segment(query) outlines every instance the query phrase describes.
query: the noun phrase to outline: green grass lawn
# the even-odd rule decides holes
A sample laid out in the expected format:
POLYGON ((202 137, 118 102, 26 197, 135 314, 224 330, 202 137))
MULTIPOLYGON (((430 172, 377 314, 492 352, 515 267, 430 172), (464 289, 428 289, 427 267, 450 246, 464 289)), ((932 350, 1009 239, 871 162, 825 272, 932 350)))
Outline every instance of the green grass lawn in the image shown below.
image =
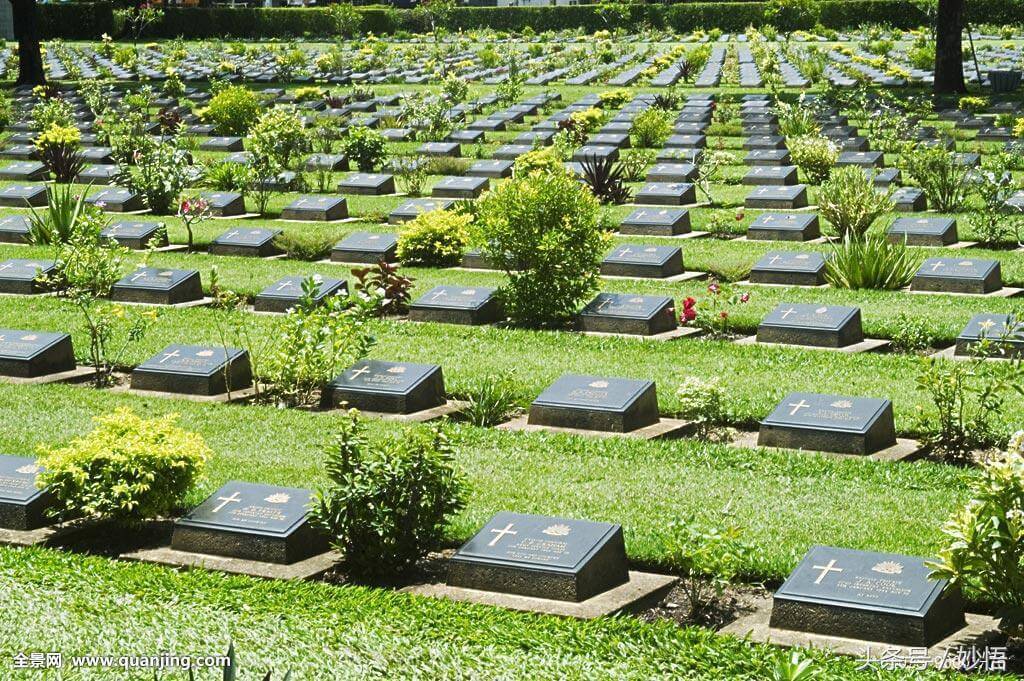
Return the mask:
MULTIPOLYGON (((234 639, 245 679, 291 667, 300 679, 351 678, 770 679, 775 663, 789 653, 691 627, 626 617, 582 622, 425 599, 382 588, 264 581, 203 571, 182 572, 59 550, 0 548, 0 655, 57 650, 73 654, 221 654, 234 639)), ((943 545, 942 522, 966 501, 974 471, 933 462, 891 463, 729 447, 686 439, 661 442, 520 433, 456 424, 457 460, 470 482, 468 505, 447 526, 446 542, 457 547, 500 509, 621 523, 629 557, 636 566, 672 572, 681 566, 671 549, 670 523, 682 518, 708 528, 737 525, 749 547, 739 580, 775 587, 814 543, 932 557, 943 545)), ((726 390, 728 418, 735 427, 752 428, 791 390, 890 398, 900 434, 921 435, 935 410, 915 385, 922 359, 907 353, 856 355, 688 339, 663 344, 566 332, 385 321, 378 322, 373 358, 440 364, 449 394, 460 398, 507 373, 523 408, 564 372, 655 379, 661 411, 669 415, 680 407, 674 390, 685 375, 719 379, 726 390)), ((29 455, 41 444, 61 444, 89 430, 91 418, 125 405, 144 415, 179 412, 182 426, 202 434, 214 452, 205 477, 186 501, 193 506, 229 479, 315 488, 326 482, 322 457, 341 414, 255 405, 225 405, 152 398, 78 385, 20 386, 0 383, 0 453, 29 455)), ((207 290, 215 267, 222 285, 251 296, 286 275, 321 274, 352 279, 349 267, 325 263, 212 256, 202 251, 216 236, 238 226, 270 227, 337 240, 356 230, 398 231, 385 219, 406 197, 347 196, 353 223, 299 224, 278 220, 298 191, 273 196, 266 217, 207 221, 196 230, 197 253, 167 252, 148 255, 149 265, 199 270, 207 290)), ((949 345, 974 313, 1022 311, 1021 299, 917 295, 901 292, 748 286, 752 300, 731 310, 733 330, 748 334, 780 302, 860 306, 866 336, 891 340, 901 332, 900 315, 920 323, 939 348, 949 345)), ((686 267, 728 281, 742 280, 767 250, 830 250, 827 244, 615 236, 611 242, 679 245, 686 267)), ((127 367, 139 363, 171 343, 220 344, 224 314, 208 308, 165 309, 147 336, 122 358, 127 367)), ((705 228, 716 210, 743 214, 728 229, 739 236, 761 211, 744 209, 742 137, 736 122, 717 124, 708 146, 733 151, 737 159, 711 187, 717 205, 690 208, 694 230, 705 228)), ((0 296, 0 328, 70 331, 80 360, 88 353, 80 316, 70 303, 53 297, 0 296)), ((1024 286, 1024 253, 1008 240, 991 249, 915 249, 916 256, 999 259, 1004 285, 1024 286)), ((504 276, 498 272, 402 267, 416 279, 414 297, 437 285, 500 286, 504 276)), ((707 281, 605 280, 601 290, 705 299, 707 281)), ((815 655, 823 679, 951 678, 938 673, 860 672, 855 661, 815 655)), ((541 118, 531 118, 462 151, 485 159, 541 118)), ((611 85, 525 87, 524 98, 550 89, 563 95, 542 116, 611 85)), ((113 676, 109 670, 27 673, 24 678, 152 678, 152 674, 113 676)), ((994 422, 1006 434, 1024 425, 1024 403, 1011 400, 994 422)), ((172 243, 185 243, 185 229, 176 217, 110 215, 111 219, 164 220, 172 243)), ((50 256, 48 248, 0 245, 0 259, 50 256)), ((958 136, 958 151, 993 150, 1001 145, 975 142, 970 133, 958 136)), ((967 211, 956 214, 961 241, 978 238, 967 211)), ((431 86, 373 85, 377 94, 437 89, 431 86)), ((253 315, 250 322, 265 336, 272 335, 276 319, 253 315)), ((375 421, 368 428, 376 436, 401 432, 397 424, 375 421)), ((413 155, 420 142, 390 144, 392 154, 413 155)), ((632 210, 631 205, 607 208, 614 224, 632 210)), ((728 84, 713 91, 732 98, 749 91, 728 84)), ((493 92, 493 86, 472 84, 470 98, 493 92)), ((196 152, 199 160, 216 160, 225 154, 196 152)), ((897 214, 889 214, 874 226, 883 230, 897 214)), ((949 121, 925 122, 951 131, 949 121)), ((25 212, 0 208, 0 216, 25 212)))

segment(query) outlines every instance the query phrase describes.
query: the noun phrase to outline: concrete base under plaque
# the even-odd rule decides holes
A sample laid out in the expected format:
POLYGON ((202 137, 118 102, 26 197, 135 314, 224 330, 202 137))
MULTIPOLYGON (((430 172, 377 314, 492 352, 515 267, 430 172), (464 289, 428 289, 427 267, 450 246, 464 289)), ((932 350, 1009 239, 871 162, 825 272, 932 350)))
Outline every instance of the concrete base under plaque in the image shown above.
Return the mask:
POLYGON ((304 580, 317 578, 325 573, 341 560, 341 555, 334 551, 326 551, 290 564, 282 564, 174 550, 168 547, 152 549, 146 549, 119 555, 120 559, 175 567, 192 568, 199 568, 268 579, 289 580, 304 580))
POLYGON ((688 337, 694 337, 703 334, 705 330, 694 327, 678 327, 664 332, 647 335, 642 335, 627 333, 594 331, 586 330, 580 331, 584 335, 598 337, 608 337, 637 339, 647 341, 668 341, 688 337))
MULTIPOLYGON (((815 648, 862 659, 877 658, 886 650, 904 658, 911 658, 911 647, 920 650, 921 646, 904 646, 887 643, 777 628, 771 627, 772 598, 766 597, 758 603, 753 612, 730 623, 717 632, 723 635, 729 635, 759 643, 769 643, 785 647, 815 648)), ((1001 640, 1002 636, 998 629, 998 620, 989 616, 967 613, 964 626, 927 646, 926 657, 933 661, 940 659, 946 651, 974 646, 981 647, 1001 640)), ((914 657, 921 659, 918 651, 914 657)))
POLYGON ((94 374, 94 368, 89 366, 82 366, 71 370, 33 377, 18 377, 14 376, 0 375, 0 383, 5 383, 19 385, 39 385, 62 382, 73 382, 86 379, 94 374))
POLYGON ((124 302, 154 305, 174 305, 202 300, 203 294, 200 277, 191 277, 180 284, 170 289, 150 289, 131 287, 120 287, 115 285, 111 292, 111 300, 118 302, 124 302))
POLYGON ((410 307, 408 319, 414 322, 429 322, 468 325, 482 325, 491 324, 503 320, 505 316, 501 305, 497 298, 492 298, 483 305, 477 309, 454 308, 443 308, 428 306, 418 306, 414 304, 410 307))
POLYGON ((675 419, 660 418, 656 423, 627 432, 595 430, 560 426, 552 426, 530 423, 526 415, 495 426, 500 430, 528 432, 546 432, 593 437, 625 437, 645 440, 660 439, 666 439, 683 435, 693 425, 689 422, 675 419))
POLYGON ((789 447, 759 444, 759 432, 740 432, 730 442, 730 446, 753 449, 766 449, 780 451, 793 450, 839 458, 865 458, 878 461, 912 461, 920 458, 924 452, 924 448, 919 441, 905 438, 897 438, 895 444, 868 455, 845 453, 821 450, 814 450, 806 448, 800 449, 789 447))
POLYGON ((739 345, 757 345, 819 350, 827 350, 844 353, 853 354, 868 352, 876 352, 890 347, 891 341, 880 339, 867 339, 841 346, 835 346, 759 341, 757 336, 750 336, 736 340, 735 343, 739 345))
POLYGON ((622 613, 640 612, 658 605, 670 592, 677 581, 677 577, 633 571, 628 571, 628 581, 580 602, 574 602, 503 593, 439 584, 419 585, 402 589, 406 593, 530 612, 583 619, 590 619, 622 613))
POLYGON ((434 370, 410 392, 402 393, 381 391, 357 390, 344 386, 329 384, 322 394, 321 408, 355 408, 363 412, 379 414, 397 414, 408 415, 442 407, 447 404, 442 373, 434 370))
POLYGON ((710 275, 706 272, 690 271, 685 271, 679 274, 662 277, 657 277, 646 274, 628 275, 600 274, 601 279, 618 280, 638 280, 638 279, 668 283, 706 279, 710 275))
POLYGON ((0 546, 46 546, 57 545, 69 539, 98 525, 95 521, 87 520, 78 520, 62 524, 52 524, 25 530, 0 527, 0 546))
POLYGON ((307 521, 287 536, 269 536, 255 533, 230 531, 222 529, 204 528, 178 524, 174 526, 170 548, 178 552, 207 555, 212 557, 235 558, 240 560, 282 564, 291 564, 328 551, 327 539, 311 527, 307 521))
POLYGON ((928 646, 963 628, 965 624, 962 599, 955 591, 951 590, 940 598, 930 610, 922 616, 890 613, 830 604, 812 603, 803 600, 775 597, 769 622, 771 628, 862 640, 876 640, 899 645, 914 646, 928 646))
MULTIPOLYGON (((937 359, 943 359, 965 361, 976 359, 976 357, 965 344, 963 351, 961 351, 961 342, 956 343, 958 344, 931 354, 930 357, 937 359)), ((1008 348, 1006 356, 998 356, 998 354, 992 354, 986 357, 985 360, 1000 361, 1009 361, 1023 354, 1024 350, 1015 351, 1008 348)))
POLYGON ((904 289, 907 293, 916 294, 947 295, 954 296, 970 296, 1000 298, 1011 298, 1020 295, 1024 289, 1004 286, 1004 287, 985 293, 978 293, 966 291, 961 292, 955 291, 926 290, 918 289, 904 289))
POLYGON ((402 423, 422 423, 459 414, 469 406, 469 402, 453 400, 449 400, 444 404, 431 408, 405 414, 397 413, 379 412, 360 410, 360 417, 371 418, 402 423))

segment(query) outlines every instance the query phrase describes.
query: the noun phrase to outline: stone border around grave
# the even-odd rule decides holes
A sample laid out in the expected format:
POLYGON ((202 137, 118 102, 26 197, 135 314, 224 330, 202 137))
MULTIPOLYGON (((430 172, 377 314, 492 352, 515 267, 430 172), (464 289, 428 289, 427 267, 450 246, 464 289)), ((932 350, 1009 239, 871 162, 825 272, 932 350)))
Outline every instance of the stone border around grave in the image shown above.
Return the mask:
MULTIPOLYGON (((959 355, 955 354, 956 348, 956 344, 944 349, 928 355, 929 358, 938 359, 942 359, 954 361, 966 361, 978 358, 973 355, 959 355)), ((1001 362, 1011 361, 1012 358, 1007 357, 987 356, 982 359, 993 361, 1003 361, 1001 362)))
MULTIPOLYGON (((406 414, 390 413, 391 412, 359 411, 361 417, 369 418, 402 423, 420 423, 456 415, 465 410, 469 405, 467 401, 449 400, 446 403, 432 408, 406 414)), ((335 408, 322 410, 326 412, 347 409, 347 407, 340 406, 335 408)))
POLYGON ((519 595, 456 587, 438 583, 412 586, 401 589, 402 592, 416 595, 505 608, 520 611, 587 619, 624 613, 640 612, 658 604, 667 596, 678 580, 675 576, 629 571, 629 581, 581 602, 560 601, 519 595))
POLYGON ((244 402, 249 400, 256 395, 256 390, 253 386, 242 390, 235 390, 229 393, 224 393, 216 395, 196 395, 185 393, 171 393, 167 392, 133 389, 125 385, 109 388, 110 392, 125 393, 142 397, 153 397, 185 400, 203 403, 229 403, 244 402))
POLYGON ((694 337, 704 334, 703 329, 693 327, 679 326, 679 327, 657 334, 647 335, 637 334, 617 333, 590 331, 581 331, 578 333, 587 336, 610 338, 620 338, 647 341, 662 342, 674 340, 687 337, 694 337))
POLYGON ((53 545, 61 541, 85 532, 96 525, 87 521, 79 521, 58 525, 50 525, 30 530, 19 530, 4 528, 0 528, 0 546, 36 546, 53 545))
MULTIPOLYGON (((769 623, 772 607, 772 598, 765 597, 760 599, 753 613, 743 616, 721 628, 715 633, 745 638, 758 643, 768 643, 786 648, 795 647, 822 649, 837 654, 864 659, 868 652, 896 651, 898 655, 907 656, 911 655, 911 647, 894 645, 883 642, 864 641, 789 630, 770 628, 769 623)), ((928 660, 940 659, 945 651, 959 647, 983 646, 1001 639, 997 619, 984 615, 967 613, 967 625, 926 649, 928 660)))
POLYGON ((8 376, 0 376, 0 383, 4 383, 18 385, 36 385, 49 384, 61 382, 77 382, 85 379, 94 373, 94 368, 90 366, 79 366, 72 370, 40 376, 28 378, 8 376))
POLYGON ((971 241, 959 241, 952 244, 939 246, 934 245, 930 246, 924 245, 915 245, 907 244, 907 248, 918 249, 939 249, 960 250, 972 248, 976 247, 979 242, 971 241))
POLYGON ((758 431, 741 431, 727 444, 731 447, 753 449, 760 449, 779 452, 792 452, 814 454, 835 458, 868 459, 878 461, 914 461, 922 456, 924 449, 923 445, 916 440, 905 438, 897 438, 895 445, 889 447, 867 455, 859 454, 851 454, 813 450, 801 450, 757 445, 758 431))
POLYGON ((838 237, 823 235, 814 239, 802 241, 798 240, 789 241, 776 239, 751 239, 745 234, 734 239, 731 241, 741 241, 756 244, 772 243, 795 244, 804 244, 821 245, 834 243, 839 241, 838 237))
POLYGON ((673 283, 687 281, 693 281, 707 279, 711 274, 707 272, 691 271, 683 271, 685 272, 667 277, 636 277, 616 275, 599 275, 601 279, 635 281, 646 281, 664 283, 673 283))
MULTIPOLYGON (((330 221, 314 220, 298 220, 278 218, 271 220, 274 222, 280 222, 294 224, 309 225, 334 225, 341 224, 364 221, 366 218, 350 216, 350 217, 330 221)), ((377 225, 384 223, 371 223, 377 225)))
POLYGON ((281 564, 180 551, 166 547, 143 549, 118 555, 121 560, 147 563, 182 568, 198 568, 267 579, 286 580, 307 580, 316 578, 327 572, 341 560, 341 555, 335 551, 328 551, 291 564, 281 564))
POLYGON ((259 218, 262 216, 258 213, 254 213, 248 212, 246 213, 222 216, 211 215, 208 219, 213 220, 235 220, 259 218))
POLYGON ((799 349, 820 350, 852 354, 882 351, 891 345, 891 341, 882 339, 872 339, 868 338, 860 342, 841 347, 835 347, 795 344, 783 343, 758 342, 756 335, 738 339, 733 342, 738 345, 776 347, 799 349))
POLYGON ((600 438, 619 437, 632 438, 644 440, 667 439, 680 436, 692 427, 692 422, 667 418, 660 418, 658 422, 629 432, 622 432, 590 430, 532 424, 528 424, 528 415, 523 415, 494 427, 499 430, 510 431, 559 433, 600 438))
POLYGON ((624 233, 616 231, 611 234, 618 237, 627 238, 647 237, 652 238, 678 240, 703 238, 711 236, 711 232, 705 231, 690 231, 678 234, 672 235, 638 234, 628 233, 624 233))
POLYGON ((832 287, 829 283, 826 283, 812 286, 796 284, 781 284, 763 283, 751 282, 749 279, 740 281, 734 283, 733 286, 752 286, 759 287, 782 288, 815 289, 823 289, 832 287))
POLYGON ((899 289, 903 292, 918 295, 937 295, 961 297, 984 298, 1012 298, 1024 293, 1024 288, 1019 288, 1003 286, 1002 288, 986 293, 972 293, 941 291, 935 291, 913 290, 909 288, 899 289))
POLYGON ((116 301, 118 304, 139 307, 154 307, 159 308, 182 309, 212 305, 216 299, 207 296, 197 300, 190 301, 174 304, 166 304, 126 301, 116 301))

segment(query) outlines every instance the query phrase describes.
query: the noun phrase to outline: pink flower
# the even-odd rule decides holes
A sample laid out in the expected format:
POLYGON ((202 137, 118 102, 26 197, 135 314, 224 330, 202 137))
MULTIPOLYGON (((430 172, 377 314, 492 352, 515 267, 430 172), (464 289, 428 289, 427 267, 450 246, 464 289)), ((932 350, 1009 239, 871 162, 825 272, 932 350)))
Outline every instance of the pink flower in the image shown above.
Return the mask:
POLYGON ((720 291, 720 287, 717 282, 713 282, 708 285, 707 290, 712 293, 717 295, 720 291))
POLYGON ((693 297, 687 297, 683 302, 683 309, 680 318, 683 323, 688 323, 693 321, 697 317, 697 313, 695 309, 696 301, 693 297))
POLYGON ((748 302, 750 298, 750 295, 747 291, 740 296, 740 303, 744 303, 748 302))

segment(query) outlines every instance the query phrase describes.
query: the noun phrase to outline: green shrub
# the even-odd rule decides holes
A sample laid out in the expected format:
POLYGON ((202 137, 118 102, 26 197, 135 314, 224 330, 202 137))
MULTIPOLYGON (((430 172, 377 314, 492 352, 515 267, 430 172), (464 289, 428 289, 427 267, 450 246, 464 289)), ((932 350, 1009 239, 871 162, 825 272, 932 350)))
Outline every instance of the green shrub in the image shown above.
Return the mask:
POLYGON ((876 219, 893 208, 892 191, 880 192, 873 186, 873 177, 866 174, 859 166, 842 166, 833 170, 830 177, 820 188, 818 202, 820 215, 827 220, 837 232, 840 238, 846 238, 848 234, 855 238, 861 238, 870 228, 876 219))
POLYGON ((601 108, 617 109, 622 107, 632 99, 632 93, 627 89, 620 88, 613 90, 601 92, 598 96, 599 103, 601 108))
POLYGON ((40 484, 48 486, 69 516, 81 516, 112 520, 121 524, 134 525, 146 520, 168 515, 182 507, 186 495, 196 482, 212 452, 200 435, 183 430, 176 425, 177 415, 172 414, 145 420, 126 408, 119 408, 113 412, 94 419, 97 425, 89 434, 76 438, 64 447, 39 447, 39 465, 44 469, 39 478, 40 484))
POLYGON ((504 422, 515 412, 522 396, 512 373, 508 371, 497 375, 489 375, 470 387, 463 396, 467 406, 460 414, 460 418, 478 427, 491 427, 504 422))
POLYGON ((469 228, 472 221, 472 216, 445 210, 436 210, 420 214, 404 225, 399 234, 397 252, 398 257, 403 263, 442 267, 457 264, 470 239, 469 228))
POLYGON ((819 185, 827 179, 835 166, 839 153, 839 149, 837 145, 826 137, 818 135, 810 135, 787 139, 787 145, 793 162, 804 174, 808 182, 819 185))
POLYGON ((833 247, 833 251, 826 264, 826 280, 836 288, 896 290, 908 286, 920 264, 903 242, 890 243, 884 234, 871 234, 858 238, 848 233, 839 245, 833 247))
POLYGON ((399 435, 371 442, 367 438, 356 411, 350 411, 341 421, 335 443, 328 451, 326 467, 330 484, 315 495, 309 514, 311 524, 326 533, 343 556, 347 571, 358 577, 384 577, 404 573, 429 552, 440 547, 447 518, 463 508, 466 488, 462 475, 456 468, 454 450, 444 430, 438 426, 428 429, 409 429, 399 435))
POLYGON ((295 110, 288 108, 274 108, 261 115, 251 128, 248 136, 247 147, 254 156, 265 156, 273 163, 283 169, 291 169, 298 159, 299 155, 310 151, 312 146, 309 132, 304 127, 302 119, 295 110))
POLYGON ((735 524, 725 525, 726 518, 707 527, 695 516, 691 515, 672 522, 669 526, 665 542, 666 553, 673 565, 678 566, 681 575, 680 588, 689 610, 688 619, 697 622, 704 622, 711 616, 724 595, 730 583, 751 553, 751 546, 744 541, 742 528, 735 524))
POLYGON ((477 220, 488 258, 506 272, 509 280, 500 290, 509 316, 519 324, 534 326, 559 324, 571 318, 582 303, 597 289, 600 261, 611 240, 602 231, 598 218, 599 204, 592 194, 573 177, 563 171, 548 173, 537 171, 525 176, 515 177, 481 198, 477 220))
POLYGON ((513 167, 513 177, 524 177, 534 173, 544 174, 562 172, 564 168, 562 159, 553 145, 531 151, 521 155, 515 159, 513 167))
POLYGON ((1002 630, 1013 636, 1024 636, 1024 580, 1021 575, 1024 564, 1024 444, 1024 431, 1019 431, 1011 439, 1006 452, 983 462, 980 475, 970 478, 970 499, 964 507, 954 512, 943 528, 948 540, 937 561, 928 565, 934 569, 931 577, 949 580, 975 597, 996 604, 1002 630))
POLYGON ((33 108, 31 113, 32 127, 40 131, 45 131, 54 126, 65 128, 75 127, 75 121, 71 104, 57 96, 44 99, 33 108))
POLYGON ((243 86, 231 85, 218 92, 211 98, 207 107, 201 110, 200 114, 203 119, 214 125, 218 133, 222 135, 246 135, 259 118, 264 108, 263 104, 255 93, 243 86))
POLYGON ((637 115, 633 120, 630 132, 633 139, 633 146, 645 148, 661 147, 672 133, 673 128, 671 115, 667 112, 651 106, 637 115))
POLYGON ((72 182, 85 165, 80 152, 81 135, 77 128, 70 126, 66 127, 51 123, 34 141, 41 161, 52 175, 57 183, 68 183, 72 182))
POLYGON ((676 392, 676 396, 679 402, 679 416, 693 425, 696 437, 703 440, 710 439, 725 420, 725 392, 717 379, 705 380, 691 375, 682 380, 676 392))
POLYGON ((907 175, 925 192, 931 207, 940 212, 957 212, 962 208, 967 196, 969 187, 967 175, 970 169, 958 164, 954 156, 941 147, 919 148, 903 155, 900 164, 907 175))
POLYGON ((342 146, 347 157, 356 164, 359 170, 363 172, 371 172, 383 162, 387 155, 387 144, 386 139, 380 132, 364 126, 355 126, 350 128, 342 141, 342 146))
POLYGON ((308 406, 313 404, 319 391, 345 368, 365 356, 375 341, 370 332, 368 322, 377 307, 378 301, 357 296, 335 295, 316 300, 321 282, 315 277, 309 277, 302 281, 302 294, 296 305, 282 318, 274 330, 275 344, 262 362, 263 376, 269 385, 265 392, 275 396, 285 406, 308 406))
POLYGON ((912 353, 920 353, 932 347, 935 342, 935 336, 923 321, 904 312, 900 312, 895 321, 896 327, 892 334, 892 348, 897 351, 912 353))
POLYGON ((956 463, 971 462, 975 450, 993 446, 999 442, 999 435, 994 430, 993 421, 997 420, 1008 398, 1014 393, 1024 396, 1024 368, 1019 360, 993 362, 988 359, 988 348, 992 341, 984 338, 975 350, 975 355, 966 361, 951 361, 925 358, 917 380, 917 389, 927 395, 936 411, 934 423, 930 420, 923 423, 926 430, 922 438, 940 456, 956 463))
POLYGON ((219 191, 231 191, 240 192, 245 191, 250 183, 251 171, 246 164, 223 161, 212 164, 205 169, 204 176, 204 184, 210 188, 219 191))
POLYGON ((275 238, 274 243, 289 259, 307 261, 318 261, 324 259, 329 255, 333 245, 337 241, 333 236, 303 231, 284 231, 275 238))

